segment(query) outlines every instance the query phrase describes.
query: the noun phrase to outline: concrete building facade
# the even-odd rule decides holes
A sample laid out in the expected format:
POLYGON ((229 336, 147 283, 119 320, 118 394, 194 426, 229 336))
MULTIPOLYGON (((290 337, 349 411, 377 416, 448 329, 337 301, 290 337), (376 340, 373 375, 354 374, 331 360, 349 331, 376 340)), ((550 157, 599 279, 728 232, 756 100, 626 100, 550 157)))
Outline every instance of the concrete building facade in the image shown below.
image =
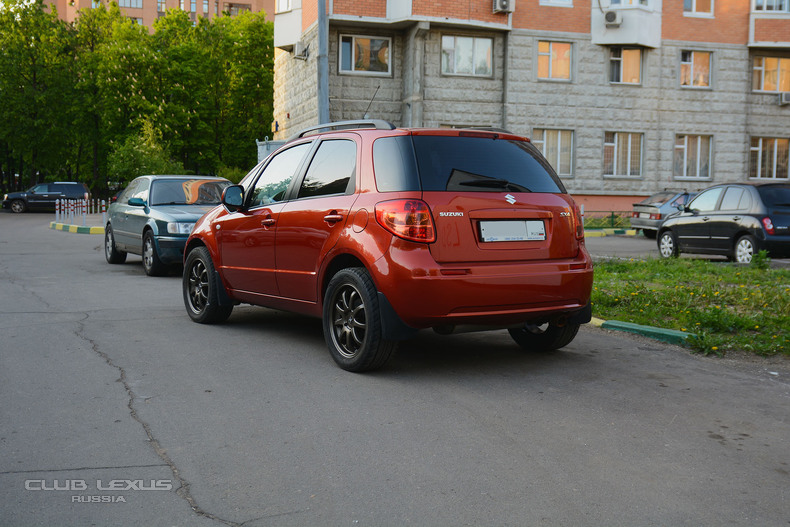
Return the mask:
MULTIPOLYGON (((400 126, 495 126, 527 136, 543 150, 568 189, 589 210, 629 210, 634 200, 666 188, 697 190, 719 182, 787 180, 790 137, 790 2, 781 0, 327 0, 329 88, 328 103, 331 121, 368 117, 388 120, 400 126)), ((275 17, 275 139, 285 139, 298 129, 319 123, 318 56, 318 0, 278 0, 275 17)))

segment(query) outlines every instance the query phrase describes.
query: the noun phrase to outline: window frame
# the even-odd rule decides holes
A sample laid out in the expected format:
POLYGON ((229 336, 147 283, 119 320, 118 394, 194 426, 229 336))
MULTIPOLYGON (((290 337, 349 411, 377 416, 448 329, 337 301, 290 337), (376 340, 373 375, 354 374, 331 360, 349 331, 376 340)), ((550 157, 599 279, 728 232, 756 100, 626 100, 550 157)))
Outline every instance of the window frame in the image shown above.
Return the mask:
POLYGON ((611 46, 609 49, 609 58, 608 63, 609 65, 608 80, 610 84, 632 86, 640 86, 643 84, 644 72, 644 51, 642 47, 624 46, 611 46), (624 76, 623 67, 623 51, 632 51, 634 50, 639 52, 639 78, 638 82, 626 82, 622 80, 624 76), (612 80, 613 73, 612 66, 616 61, 619 65, 619 76, 620 80, 612 80), (614 53, 616 50, 620 52, 620 57, 615 57, 614 53))
POLYGON ((686 133, 677 133, 675 136, 675 143, 673 147, 673 179, 677 181, 711 181, 713 150, 713 135, 686 133), (696 138, 696 154, 694 158, 696 161, 695 176, 687 176, 689 156, 689 148, 695 147, 689 143, 691 138, 696 138), (702 139, 707 139, 707 147, 708 151, 707 160, 707 176, 700 176, 700 169, 702 165, 700 153, 702 149, 702 139), (683 151, 683 168, 681 176, 675 171, 676 167, 675 160, 678 149, 683 151), (683 145, 679 145, 678 141, 681 137, 685 140, 683 145))
POLYGON ((571 129, 545 128, 533 128, 530 140, 547 160, 554 170, 557 175, 562 178, 574 178, 575 144, 575 131, 571 129), (568 159, 569 168, 569 172, 565 173, 561 171, 562 145, 563 147, 562 136, 563 131, 570 134, 569 161, 568 159), (556 167, 553 161, 547 157, 547 132, 557 132, 557 144, 556 148, 557 152, 556 167), (537 137, 537 131, 541 131, 541 138, 537 137))
MULTIPOLYGON (((752 92, 766 94, 777 94, 790 92, 790 89, 786 90, 781 90, 782 80, 782 62, 790 62, 790 56, 768 55, 752 55, 752 92), (777 67, 776 90, 765 90, 766 69, 765 65, 767 59, 777 59, 777 67), (760 71, 760 88, 755 88, 755 74, 760 71), (762 60, 762 66, 757 66, 757 60, 762 60)), ((790 88, 790 64, 786 68, 788 88, 790 88)))
POLYGON ((276 0, 275 7, 275 14, 289 12, 293 10, 293 0, 276 0))
POLYGON ((494 65, 495 39, 490 36, 484 36, 450 33, 445 33, 440 36, 440 72, 441 76, 454 77, 464 77, 490 79, 494 77, 494 65), (457 61, 453 60, 453 67, 454 71, 451 72, 445 71, 444 64, 445 63, 444 56, 444 42, 445 38, 454 38, 453 49, 453 59, 457 56, 455 52, 457 49, 457 39, 461 38, 473 40, 472 55, 472 68, 475 69, 475 59, 477 52, 477 42, 483 40, 490 42, 490 72, 483 74, 479 74, 474 72, 470 73, 457 72, 457 61))
POLYGON ((393 38, 388 36, 355 34, 351 33, 342 33, 338 35, 338 59, 337 70, 339 75, 352 75, 376 77, 391 77, 393 74, 392 60, 393 54, 392 52, 393 38), (388 42, 387 72, 359 70, 354 69, 355 65, 354 55, 356 47, 356 39, 385 40, 388 42), (351 59, 351 69, 347 70, 343 69, 343 38, 351 38, 351 50, 352 54, 351 59))
POLYGON ((684 0, 683 11, 683 16, 688 17, 711 18, 715 18, 715 0, 710 0, 710 12, 701 11, 697 11, 697 2, 700 0, 684 0), (685 7, 686 2, 691 2, 692 7, 690 11, 687 11, 685 7))
POLYGON ((713 81, 712 77, 713 63, 713 52, 705 50, 683 49, 680 52, 679 84, 682 89, 695 89, 700 90, 713 89, 713 81), (708 60, 707 85, 695 85, 694 80, 695 74, 694 69, 696 54, 708 54, 708 60), (691 84, 683 84, 683 68, 684 64, 688 64, 690 73, 691 84), (691 53, 691 61, 684 61, 683 58, 684 53, 691 53))
POLYGON ((643 170, 645 146, 645 136, 644 132, 627 131, 620 131, 604 130, 603 155, 603 174, 604 178, 617 179, 630 179, 634 180, 643 178, 643 170), (622 173, 618 174, 618 168, 617 163, 620 151, 620 137, 624 135, 628 136, 628 150, 629 154, 627 158, 626 173, 622 173), (640 139, 639 152, 639 161, 638 174, 634 175, 631 174, 631 161, 632 139, 635 135, 640 139), (606 173, 606 150, 610 145, 613 149, 612 164, 612 173, 606 173), (608 143, 606 137, 609 133, 614 134, 614 143, 608 143))
POLYGON ((751 136, 749 148, 749 179, 757 181, 790 181, 790 159, 786 159, 787 165, 782 167, 786 177, 777 177, 777 167, 779 163, 779 141, 788 141, 788 158, 790 158, 790 138, 784 137, 751 136), (763 147, 763 140, 773 141, 771 168, 772 175, 767 177, 761 175, 763 165, 762 160, 763 152, 770 150, 763 147), (754 174, 752 170, 755 152, 757 153, 756 165, 758 173, 754 174), (753 144, 755 139, 759 140, 757 147, 753 144))
POLYGON ((774 5, 781 0, 753 0, 751 3, 751 8, 753 13, 770 14, 786 14, 790 13, 790 1, 784 0, 784 9, 775 9, 775 7, 771 9, 764 9, 770 3, 774 5), (762 5, 764 8, 758 8, 758 5, 762 5))
POLYGON ((574 78, 574 46, 573 42, 560 40, 538 40, 536 48, 536 76, 538 81, 555 82, 573 82, 574 78), (552 76, 552 57, 554 44, 569 45, 568 70, 568 78, 552 76), (540 61, 541 57, 547 57, 548 61, 549 77, 540 77, 540 61), (548 53, 540 51, 540 43, 549 43, 549 49, 548 53))
POLYGON ((573 0, 539 0, 539 6, 560 7, 568 7, 573 8, 573 0))

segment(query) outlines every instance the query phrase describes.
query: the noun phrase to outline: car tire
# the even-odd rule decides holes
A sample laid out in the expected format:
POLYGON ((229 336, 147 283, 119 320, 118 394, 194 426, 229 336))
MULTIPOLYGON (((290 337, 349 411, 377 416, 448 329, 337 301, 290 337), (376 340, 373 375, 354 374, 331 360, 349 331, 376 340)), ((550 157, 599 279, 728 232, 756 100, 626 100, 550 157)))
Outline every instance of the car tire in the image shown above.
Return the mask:
POLYGON ((553 351, 566 346, 574 339, 579 330, 580 324, 567 324, 560 326, 551 323, 538 326, 534 325, 527 325, 523 328, 511 329, 508 330, 509 334, 518 345, 526 350, 542 352, 546 352, 553 351))
POLYGON ((112 227, 108 224, 105 229, 105 255, 106 261, 110 264, 121 264, 125 262, 127 257, 127 253, 123 251, 118 250, 115 243, 112 227))
POLYGON ((26 203, 23 200, 17 199, 11 202, 10 207, 11 211, 15 213, 24 213, 27 209, 26 203))
POLYGON ((330 279, 324 298, 323 313, 323 328, 326 342, 331 355, 339 367, 347 371, 356 372, 370 371, 382 367, 394 352, 398 342, 384 339, 378 301, 378 293, 368 272, 362 268, 348 268, 340 271, 330 279))
POLYGON ((661 232, 657 242, 660 256, 663 258, 670 258, 677 257, 679 253, 677 243, 677 239, 673 232, 669 230, 661 232))
POLYGON ((182 277, 182 286, 184 303, 188 314, 193 321, 204 324, 221 323, 228 319, 233 309, 233 305, 220 305, 218 297, 219 287, 223 287, 218 280, 208 249, 202 246, 192 249, 187 256, 182 277))
POLYGON ((152 231, 148 230, 143 235, 142 258, 143 266, 145 271, 148 276, 162 276, 166 274, 168 269, 166 265, 162 263, 156 250, 156 245, 152 231))
POLYGON ((757 251, 755 239, 753 236, 747 234, 740 237, 735 243, 733 251, 733 258, 735 262, 743 264, 750 264, 754 255, 757 251))

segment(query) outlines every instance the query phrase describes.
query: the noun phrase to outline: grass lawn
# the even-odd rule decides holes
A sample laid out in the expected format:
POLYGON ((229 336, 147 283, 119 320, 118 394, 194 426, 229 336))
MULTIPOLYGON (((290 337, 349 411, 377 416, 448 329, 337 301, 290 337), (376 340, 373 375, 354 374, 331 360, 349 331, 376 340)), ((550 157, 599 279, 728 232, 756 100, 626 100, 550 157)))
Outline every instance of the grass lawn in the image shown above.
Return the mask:
POLYGON ((690 332, 698 337, 686 341, 691 348, 700 353, 722 355, 729 350, 749 351, 761 355, 790 354, 790 269, 768 269, 763 256, 759 254, 752 265, 746 266, 695 259, 668 259, 641 261, 609 261, 596 263, 593 293, 593 316, 606 320, 615 320, 690 332))

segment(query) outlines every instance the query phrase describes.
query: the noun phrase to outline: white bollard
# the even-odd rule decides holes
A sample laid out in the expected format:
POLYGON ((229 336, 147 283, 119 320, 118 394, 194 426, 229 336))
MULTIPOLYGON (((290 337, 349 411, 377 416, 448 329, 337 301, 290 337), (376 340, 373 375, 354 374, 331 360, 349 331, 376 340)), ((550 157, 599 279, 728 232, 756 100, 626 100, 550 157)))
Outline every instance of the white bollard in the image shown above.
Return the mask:
POLYGON ((102 226, 106 226, 107 220, 106 209, 106 205, 105 200, 101 200, 101 204, 102 222, 102 226))
POLYGON ((55 222, 57 223, 59 222, 60 210, 60 200, 56 198, 55 205, 55 222))

